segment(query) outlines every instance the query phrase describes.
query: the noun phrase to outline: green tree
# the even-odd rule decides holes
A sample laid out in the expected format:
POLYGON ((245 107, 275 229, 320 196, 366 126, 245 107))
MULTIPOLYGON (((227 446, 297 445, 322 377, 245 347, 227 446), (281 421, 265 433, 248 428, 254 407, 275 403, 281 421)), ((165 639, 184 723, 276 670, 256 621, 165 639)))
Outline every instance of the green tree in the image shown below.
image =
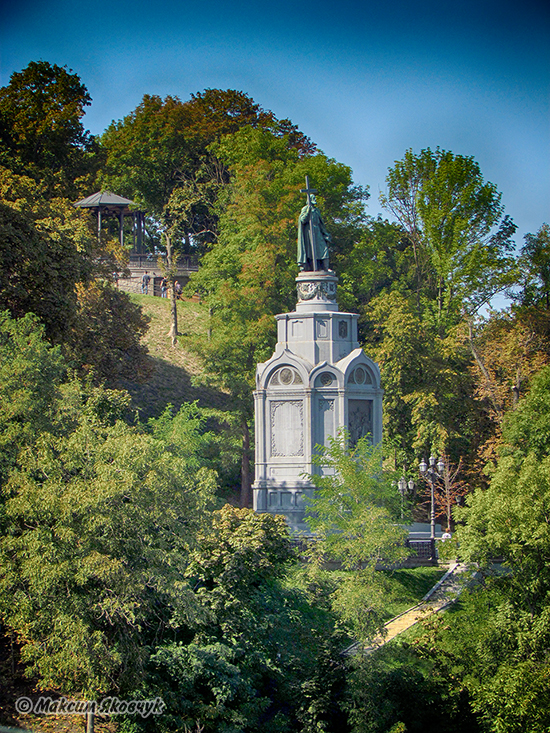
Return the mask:
POLYGON ((398 493, 395 487, 396 473, 382 468, 383 446, 372 446, 367 438, 361 438, 353 449, 348 449, 348 434, 344 433, 329 441, 329 446, 314 457, 316 464, 322 467, 322 474, 308 476, 317 489, 308 504, 305 519, 316 538, 315 549, 318 562, 328 559, 338 561, 344 570, 349 571, 334 595, 334 607, 345 622, 349 624, 357 638, 365 642, 381 629, 385 589, 384 579, 376 569, 380 563, 391 564, 402 560, 406 557, 405 541, 407 532, 396 524, 399 513, 398 493))
POLYGON ((503 578, 486 584, 485 588, 464 596, 460 610, 453 614, 451 624, 443 616, 435 617, 425 624, 424 634, 413 644, 417 654, 430 664, 430 677, 439 688, 443 696, 454 700, 462 706, 461 718, 473 724, 468 730, 478 729, 487 733, 520 733, 527 730, 536 733, 544 733, 550 724, 548 682, 550 671, 547 658, 550 629, 547 607, 543 612, 534 614, 522 604, 516 592, 518 581, 503 578))
POLYGON ((188 577, 193 578, 197 594, 203 605, 209 608, 215 616, 222 634, 232 635, 235 631, 231 624, 238 624, 240 634, 246 625, 245 618, 249 613, 247 606, 250 596, 258 586, 282 575, 285 565, 292 556, 288 530, 284 517, 259 514, 246 508, 237 509, 227 504, 215 513, 212 528, 201 534, 197 548, 193 551, 186 572, 188 577))
POLYGON ((458 530, 460 553, 467 562, 477 562, 484 573, 491 575, 493 558, 502 556, 509 571, 489 581, 465 600, 464 608, 448 626, 443 620, 435 621, 419 645, 420 653, 434 663, 436 672, 450 686, 462 685, 469 693, 471 710, 477 714, 484 730, 494 733, 514 733, 526 730, 542 733, 550 724, 548 695, 550 627, 549 589, 550 533, 548 529, 548 508, 550 501, 550 369, 546 366, 532 381, 531 389, 504 418, 502 443, 497 464, 490 469, 490 486, 486 489, 476 489, 465 508, 456 512, 463 525, 458 530))
POLYGON ((195 621, 200 611, 183 576, 199 528, 204 526, 216 484, 213 473, 204 467, 192 466, 158 440, 124 424, 118 417, 128 404, 128 395, 74 383, 67 384, 57 405, 62 434, 42 433, 19 457, 18 464, 3 486, 4 509, 3 535, 0 541, 0 606, 3 624, 15 633, 28 674, 39 676, 40 685, 86 696, 133 689, 141 679, 153 643, 195 621))
POLYGON ((481 729, 477 717, 470 707, 470 697, 464 686, 456 683, 452 686, 449 679, 438 665, 424 659, 415 652, 415 647, 404 643, 399 646, 395 644, 386 645, 368 655, 355 656, 350 662, 347 678, 347 695, 343 705, 348 717, 351 733, 405 733, 409 731, 441 731, 445 733, 478 733, 481 729))
POLYGON ((179 170, 185 167, 187 148, 183 127, 183 106, 177 98, 168 97, 164 100, 157 96, 145 95, 139 106, 121 121, 111 123, 101 138, 101 145, 107 152, 106 168, 102 181, 118 192, 131 198, 154 214, 159 215, 167 202, 176 183, 179 170))
POLYGON ((536 305, 541 306, 547 310, 550 309, 550 226, 545 223, 540 228, 536 234, 525 234, 525 243, 521 252, 520 267, 523 278, 521 292, 514 297, 523 305, 530 306, 536 305))
MULTIPOLYGON (((155 685, 163 685, 162 694, 169 707, 165 725, 170 729, 201 727, 206 731, 233 730, 267 732, 301 730, 307 733, 335 729, 342 719, 336 701, 343 684, 343 664, 339 654, 343 643, 340 637, 333 641, 334 622, 312 603, 311 583, 298 584, 286 578, 293 555, 284 518, 226 506, 214 513, 212 528, 202 534, 187 571, 198 599, 208 615, 196 625, 194 638, 187 644, 162 644, 153 658, 152 680, 155 685)), ((150 694, 160 694, 157 686, 150 694)))
POLYGON ((457 329, 450 329, 447 335, 441 336, 436 322, 419 314, 413 299, 394 291, 382 294, 372 301, 367 312, 373 327, 370 337, 369 353, 380 365, 384 390, 384 428, 388 441, 396 451, 396 465, 402 461, 413 462, 415 454, 448 451, 457 463, 461 455, 470 454, 475 436, 475 427, 478 408, 472 397, 473 385, 468 370, 471 356, 457 329))
POLYGON ((476 490, 467 508, 461 513, 466 524, 460 533, 466 559, 482 561, 494 556, 503 555, 520 574, 527 593, 528 577, 536 586, 550 587, 550 579, 546 567, 550 545, 546 517, 550 488, 548 470, 550 463, 550 368, 546 367, 533 378, 530 391, 505 418, 499 460, 491 475, 490 487, 486 490, 476 490))
POLYGON ((65 350, 67 357, 80 373, 93 375, 95 381, 110 386, 119 386, 123 379, 140 380, 149 375, 151 369, 147 357, 147 348, 140 342, 148 327, 149 319, 143 314, 141 307, 132 302, 128 294, 116 288, 106 280, 97 279, 86 285, 80 284, 76 285, 77 309, 70 333, 65 341, 65 350))
POLYGON ((201 355, 209 381, 230 392, 243 434, 241 505, 246 506, 249 500, 250 474, 248 466, 250 441, 249 426, 252 416, 252 392, 254 388, 256 364, 272 356, 276 338, 274 314, 292 309, 295 302, 297 216, 300 210, 302 196, 299 191, 307 173, 319 191, 318 200, 336 247, 343 247, 363 219, 364 191, 352 185, 350 169, 320 154, 303 158, 287 141, 265 130, 248 127, 224 139, 211 150, 232 172, 232 179, 218 205, 220 234, 202 260, 200 271, 191 279, 191 287, 200 290, 211 317, 208 335, 189 343, 201 355))
POLYGON ((152 247, 165 253, 164 268, 170 287, 172 306, 171 338, 174 347, 178 332, 175 281, 178 258, 182 252, 202 254, 216 238, 218 231, 217 199, 229 179, 229 170, 208 147, 213 143, 245 126, 269 129, 300 154, 310 153, 315 147, 289 120, 278 121, 273 113, 265 111, 246 94, 233 90, 208 89, 183 103, 176 97, 146 96, 136 110, 121 121, 110 126, 102 137, 102 144, 107 154, 106 170, 102 177, 103 183, 130 197, 149 213, 147 232, 153 232, 152 247))
POLYGON ((98 248, 97 240, 90 230, 85 216, 65 198, 50 195, 46 186, 27 177, 17 175, 0 167, 0 308, 8 310, 13 317, 18 318, 28 313, 35 313, 44 325, 47 337, 54 343, 62 344, 64 352, 73 367, 82 372, 94 369, 96 381, 107 380, 114 385, 122 377, 138 377, 146 372, 145 349, 139 342, 148 324, 140 309, 131 302, 127 295, 113 287, 109 281, 115 265, 109 253, 98 248))
POLYGON ((410 240, 400 225, 383 219, 379 215, 378 219, 369 219, 364 223, 335 255, 334 268, 339 275, 338 292, 339 305, 342 310, 348 310, 360 313, 360 337, 368 338, 373 326, 368 313, 371 302, 383 293, 396 291, 402 294, 415 292, 415 269, 410 240))
POLYGON ((478 467, 480 471, 488 461, 496 461, 498 446, 502 439, 502 425, 507 412, 514 408, 519 398, 527 393, 532 379, 540 370, 550 362, 550 313, 543 307, 522 305, 513 307, 506 311, 490 313, 489 318, 468 323, 466 330, 468 343, 474 359, 470 368, 474 379, 475 396, 479 401, 482 409, 477 431, 481 439, 478 451, 478 467))
POLYGON ((49 198, 44 186, 27 177, 15 175, 5 169, 0 169, 0 189, 2 200, 0 207, 0 308, 8 309, 15 318, 32 311, 45 323, 48 337, 58 342, 66 337, 75 317, 77 307, 76 284, 91 279, 93 269, 92 256, 94 249, 93 239, 82 217, 65 198, 49 198))
POLYGON ((476 160, 438 149, 434 152, 427 148, 416 155, 410 150, 389 171, 387 179, 388 191, 380 200, 397 220, 397 225, 381 221, 367 223, 363 237, 357 241, 350 254, 350 268, 345 281, 346 290, 354 295, 362 315, 362 329, 370 355, 380 364, 385 392, 384 410, 385 432, 394 449, 395 464, 412 463, 420 453, 447 452, 456 464, 462 459, 467 472, 478 461, 477 454, 491 432, 485 399, 474 389, 478 373, 471 367, 476 355, 475 338, 467 339, 468 320, 493 294, 514 282, 518 275, 512 254, 514 226, 504 212, 500 195, 493 184, 485 182, 476 160), (353 271, 360 273, 359 283, 353 283, 353 271))
POLYGON ((7 311, 1 311, 0 316, 0 484, 6 479, 9 470, 14 464, 20 450, 33 442, 40 432, 52 429, 54 422, 54 402, 65 371, 65 366, 59 347, 52 347, 44 338, 44 328, 35 315, 28 314, 18 320, 12 319, 7 311))
POLYGON ((239 509, 227 505, 214 513, 212 527, 201 533, 197 547, 193 550, 186 574, 191 581, 197 598, 205 612, 203 622, 198 624, 191 644, 162 644, 153 658, 159 676, 169 682, 169 711, 175 727, 201 725, 206 732, 223 729, 258 730, 281 730, 273 713, 264 721, 266 710, 273 705, 266 683, 268 677, 279 686, 282 673, 282 663, 276 658, 280 648, 281 623, 288 618, 273 583, 282 575, 291 555, 288 531, 284 518, 257 514, 248 509, 239 509))
POLYGON ((190 446, 201 445, 193 424, 187 432, 191 439, 186 453, 120 420, 129 407, 129 394, 73 379, 63 383, 65 368, 59 348, 47 345, 43 328, 31 313, 15 321, 4 312, 0 320, 0 366, 1 378, 0 440, 2 444, 0 538, 0 615, 3 626, 16 636, 28 674, 37 676, 42 686, 87 695, 132 688, 140 678, 154 639, 160 640, 165 633, 176 634, 200 612, 183 574, 200 528, 204 532, 215 489, 215 477, 190 446))
POLYGON ((17 174, 48 182, 49 186, 61 185, 67 195, 75 195, 76 190, 74 180, 90 171, 96 149, 93 137, 85 131, 81 121, 86 106, 90 105, 91 99, 87 90, 78 76, 66 68, 43 61, 32 62, 22 71, 13 73, 7 86, 0 89, 0 164, 10 169, 17 174))
POLYGON ((106 170, 102 175, 103 182, 136 201, 155 219, 166 213, 167 206, 173 215, 176 208, 184 246, 188 251, 202 242, 211 242, 217 232, 217 218, 213 209, 220 187, 228 181, 228 171, 217 158, 208 152, 209 145, 245 126, 267 127, 280 136, 286 135, 289 143, 301 151, 310 152, 315 146, 287 120, 278 121, 271 112, 266 112, 245 93, 232 90, 207 89, 183 103, 176 97, 168 96, 164 100, 157 96, 145 95, 140 105, 122 120, 111 124, 102 136, 101 143, 107 154, 106 170))
POLYGON ((509 217, 505 216, 500 194, 494 184, 485 182, 478 164, 471 156, 461 156, 437 148, 435 153, 428 148, 417 154, 408 149, 403 159, 390 169, 387 177, 388 193, 381 196, 381 203, 393 214, 409 236, 414 255, 418 295, 427 290, 436 301, 438 319, 456 321, 463 309, 472 314, 515 279, 512 236, 517 229, 509 217))
MULTIPOLYGON (((228 477, 231 496, 233 489, 233 479, 239 468, 239 445, 238 432, 227 424, 227 413, 216 409, 199 407, 197 402, 183 404, 175 414, 172 405, 167 405, 163 413, 157 418, 153 418, 148 421, 148 426, 155 438, 161 441, 171 450, 184 457, 189 465, 194 465, 198 468, 203 465, 213 470, 218 474, 221 484, 224 477, 228 477)), ((220 488, 228 490, 222 484, 220 488)))

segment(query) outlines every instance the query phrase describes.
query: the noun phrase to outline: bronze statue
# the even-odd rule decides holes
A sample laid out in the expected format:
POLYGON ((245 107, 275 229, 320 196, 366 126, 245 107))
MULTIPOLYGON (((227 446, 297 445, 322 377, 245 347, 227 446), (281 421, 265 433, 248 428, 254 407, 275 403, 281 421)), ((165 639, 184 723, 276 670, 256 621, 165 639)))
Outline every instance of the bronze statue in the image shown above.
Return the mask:
POLYGON ((324 224, 319 211, 316 206, 315 189, 309 188, 309 179, 306 175, 306 188, 300 191, 307 193, 307 204, 302 208, 299 219, 297 249, 297 261, 302 271, 329 271, 329 252, 328 245, 331 241, 331 237, 324 224))

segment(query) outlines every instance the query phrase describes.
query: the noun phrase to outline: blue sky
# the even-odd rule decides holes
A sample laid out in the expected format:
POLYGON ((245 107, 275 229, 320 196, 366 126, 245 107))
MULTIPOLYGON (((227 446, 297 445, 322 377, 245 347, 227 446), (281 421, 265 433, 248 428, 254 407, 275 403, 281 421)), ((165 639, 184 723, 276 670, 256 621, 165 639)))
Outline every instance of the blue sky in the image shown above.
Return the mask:
POLYGON ((100 134, 110 122, 131 112, 146 94, 175 95, 183 99, 206 88, 232 88, 246 92, 263 107, 297 124, 326 154, 352 167, 355 182, 370 186, 369 214, 379 214, 378 193, 385 188, 386 170, 410 148, 415 151, 436 146, 476 158, 486 179, 498 185, 504 205, 518 226, 517 243, 550 219, 550 5, 545 1, 526 0, 520 4, 485 0, 446 3, 441 0, 395 1, 390 4, 352 0, 268 4, 248 1, 124 0, 96 5, 80 0, 17 0, 0 10, 0 85, 6 85, 12 72, 21 70, 33 59, 67 66, 80 75, 94 101, 84 120, 91 133, 100 134))

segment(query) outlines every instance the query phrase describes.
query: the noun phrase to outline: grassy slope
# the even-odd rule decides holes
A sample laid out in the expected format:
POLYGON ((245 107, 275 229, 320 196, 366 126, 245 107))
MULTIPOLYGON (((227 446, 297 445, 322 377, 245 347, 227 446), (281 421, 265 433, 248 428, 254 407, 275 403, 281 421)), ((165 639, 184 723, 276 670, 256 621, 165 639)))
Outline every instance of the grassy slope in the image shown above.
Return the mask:
POLYGON ((151 319, 148 332, 143 339, 148 348, 151 367, 151 376, 143 383, 125 381, 121 386, 128 390, 132 396, 134 405, 138 410, 142 420, 158 416, 169 403, 178 408, 183 402, 199 401, 201 406, 228 410, 230 406, 228 396, 219 390, 194 384, 201 374, 200 360, 184 347, 185 337, 199 332, 205 328, 206 318, 204 310, 197 301, 178 301, 178 328, 181 336, 176 347, 172 347, 169 335, 170 323, 170 300, 146 295, 132 295, 132 300, 143 308, 143 312, 151 319))
POLYGON ((448 568, 440 567, 421 566, 416 568, 395 570, 388 573, 390 582, 394 595, 393 599, 389 601, 387 609, 387 617, 391 618, 405 611, 420 602, 424 596, 444 575, 448 568))

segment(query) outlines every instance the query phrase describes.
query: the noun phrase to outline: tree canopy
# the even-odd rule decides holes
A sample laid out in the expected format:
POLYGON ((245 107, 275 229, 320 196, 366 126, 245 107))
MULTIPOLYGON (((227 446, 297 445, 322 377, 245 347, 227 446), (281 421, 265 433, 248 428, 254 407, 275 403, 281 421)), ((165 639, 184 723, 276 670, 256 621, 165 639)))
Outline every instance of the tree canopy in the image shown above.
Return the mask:
MULTIPOLYGON (((409 150, 389 170, 382 202, 394 221, 366 216, 367 189, 354 185, 350 168, 324 155, 289 119, 279 119, 240 90, 205 89, 185 100, 151 94, 95 141, 81 122, 91 96, 76 73, 41 60, 14 74, 0 93, 0 615, 28 674, 40 687, 90 697, 105 693, 163 697, 168 714, 146 724, 160 733, 181 730, 328 733, 345 730, 384 733, 434 727, 500 733, 548 730, 550 431, 549 225, 527 236, 519 260, 513 256, 514 227, 495 184, 486 182, 475 158, 440 149, 409 150), (314 551, 297 563, 283 518, 248 510, 251 473, 254 369, 272 354, 276 339, 274 315, 295 307, 297 221, 306 174, 318 191, 317 203, 332 238, 331 262, 339 277, 338 305, 360 313, 360 339, 382 369, 386 453, 362 440, 350 451, 343 435, 320 451, 308 521, 317 538, 314 551), (222 417, 195 404, 165 410, 145 425, 131 411, 128 393, 114 389, 123 377, 149 376, 142 338, 148 324, 135 301, 112 285, 126 253, 90 229, 90 218, 71 203, 103 185, 146 208, 148 241, 154 254, 166 250, 166 276, 172 285, 179 253, 198 254, 201 265, 186 294, 199 295, 206 325, 202 333, 182 338, 202 362, 201 380, 228 394, 233 410, 222 417), (369 640, 383 625, 390 581, 376 567, 402 559, 404 552, 395 470, 433 452, 445 453, 475 489, 464 509, 455 512, 462 559, 480 564, 485 586, 464 598, 452 621, 433 619, 415 643, 360 662, 351 672, 340 652, 352 639, 369 640), (221 503, 217 474, 241 457, 241 509, 221 503), (506 287, 515 302, 507 311, 479 316, 479 308, 506 287), (494 556, 504 557, 508 571, 492 579, 494 556), (327 556, 341 564, 337 573, 325 569, 327 556)), ((449 521, 454 494, 447 491, 445 509, 449 521)), ((454 469, 445 484, 464 485, 454 469)), ((419 500, 412 516, 427 519, 419 500)), ((123 730, 140 726, 125 720, 123 730)))
POLYGON ((434 152, 428 148, 415 155, 410 149, 389 171, 387 179, 388 193, 381 195, 381 202, 396 218, 409 236, 414 255, 418 292, 428 287, 436 296, 438 316, 456 318, 464 308, 468 313, 474 313, 513 280, 513 243, 511 238, 516 229, 509 216, 505 215, 500 194, 495 185, 484 181, 479 165, 472 156, 462 156, 437 148, 434 152))
POLYGON ((10 448, 10 461, 4 460, 1 473, 0 611, 3 622, 16 634, 29 675, 35 673, 43 686, 89 695, 134 687, 148 658, 146 638, 160 638, 169 629, 189 623, 199 612, 182 574, 199 529, 206 526, 216 484, 215 474, 199 459, 195 464, 163 441, 122 421, 130 396, 77 380, 61 383, 63 364, 58 349, 47 346, 37 320, 29 315, 15 322, 4 315, 0 350, 3 394, 0 432, 2 443, 10 448))
POLYGON ((404 543, 406 531, 397 525, 398 511, 398 495, 395 487, 396 473, 383 468, 383 446, 372 446, 368 438, 361 438, 353 449, 349 449, 349 435, 344 432, 334 439, 329 439, 329 447, 320 448, 313 461, 321 471, 308 476, 316 489, 306 508, 306 521, 316 539, 314 551, 318 563, 323 563, 327 558, 340 563, 343 570, 350 571, 334 594, 334 604, 340 616, 352 627, 356 637, 363 642, 371 640, 382 627, 381 611, 385 589, 384 578, 376 571, 379 563, 392 564, 404 559, 406 555, 404 543))
POLYGON ((65 198, 49 196, 42 185, 25 176, 18 176, 5 169, 0 169, 0 189, 2 196, 0 207, 0 307, 7 309, 16 317, 31 311, 39 316, 45 325, 49 337, 58 341, 67 335, 75 316, 77 305, 76 283, 88 281, 92 276, 94 241, 83 219, 65 198))
POLYGON ((519 293, 514 296, 523 305, 529 306, 538 305, 550 310, 550 226, 545 222, 535 234, 529 233, 525 236, 525 243, 521 251, 520 265, 523 278, 522 286, 519 293))
MULTIPOLYGON (((243 429, 243 457, 245 461, 249 450, 248 425, 252 418, 252 392, 254 388, 256 364, 269 358, 274 349, 276 337, 274 314, 293 308, 295 297, 297 213, 300 209, 300 187, 307 173, 319 191, 318 200, 336 247, 343 248, 362 222, 365 191, 352 185, 350 169, 319 153, 302 157, 286 138, 260 128, 246 127, 211 147, 212 152, 231 172, 231 178, 218 201, 219 235, 201 261, 199 272, 192 278, 190 287, 199 291, 210 313, 208 334, 188 342, 202 357, 207 380, 230 392, 243 429)), ((247 468, 243 466, 243 506, 247 501, 249 477, 247 468)))
POLYGON ((233 90, 208 89, 185 102, 174 96, 169 96, 164 99, 154 95, 145 95, 139 106, 121 121, 112 123, 102 136, 101 143, 107 155, 105 172, 101 175, 103 182, 136 201, 158 222, 164 217, 164 225, 175 218, 187 249, 202 242, 212 242, 217 233, 216 200, 221 187, 229 181, 229 171, 209 149, 210 145, 246 126, 270 130, 274 134, 287 140, 287 144, 302 155, 310 154, 316 147, 288 120, 278 120, 272 112, 266 112, 245 93, 233 90))
POLYGON ((38 180, 46 180, 51 187, 57 184, 74 195, 74 180, 91 171, 92 153, 96 151, 94 139, 84 128, 81 121, 86 107, 91 104, 91 97, 78 75, 63 67, 43 61, 33 62, 21 71, 13 73, 7 86, 0 89, 0 164, 20 175, 26 175, 38 180))
POLYGON ((457 510, 460 521, 458 536, 461 557, 468 562, 476 562, 486 577, 485 584, 473 590, 450 624, 435 619, 417 643, 419 654, 433 664, 433 674, 450 689, 460 687, 468 696, 468 706, 477 716, 483 731, 513 733, 525 730, 544 732, 550 723, 548 694, 550 627, 549 588, 550 533, 548 529, 548 508, 550 500, 550 370, 546 366, 533 378, 530 390, 505 417, 498 461, 490 469, 490 482, 487 488, 480 487, 468 498, 466 508, 457 510), (502 557, 509 572, 497 572, 494 560, 502 557))

